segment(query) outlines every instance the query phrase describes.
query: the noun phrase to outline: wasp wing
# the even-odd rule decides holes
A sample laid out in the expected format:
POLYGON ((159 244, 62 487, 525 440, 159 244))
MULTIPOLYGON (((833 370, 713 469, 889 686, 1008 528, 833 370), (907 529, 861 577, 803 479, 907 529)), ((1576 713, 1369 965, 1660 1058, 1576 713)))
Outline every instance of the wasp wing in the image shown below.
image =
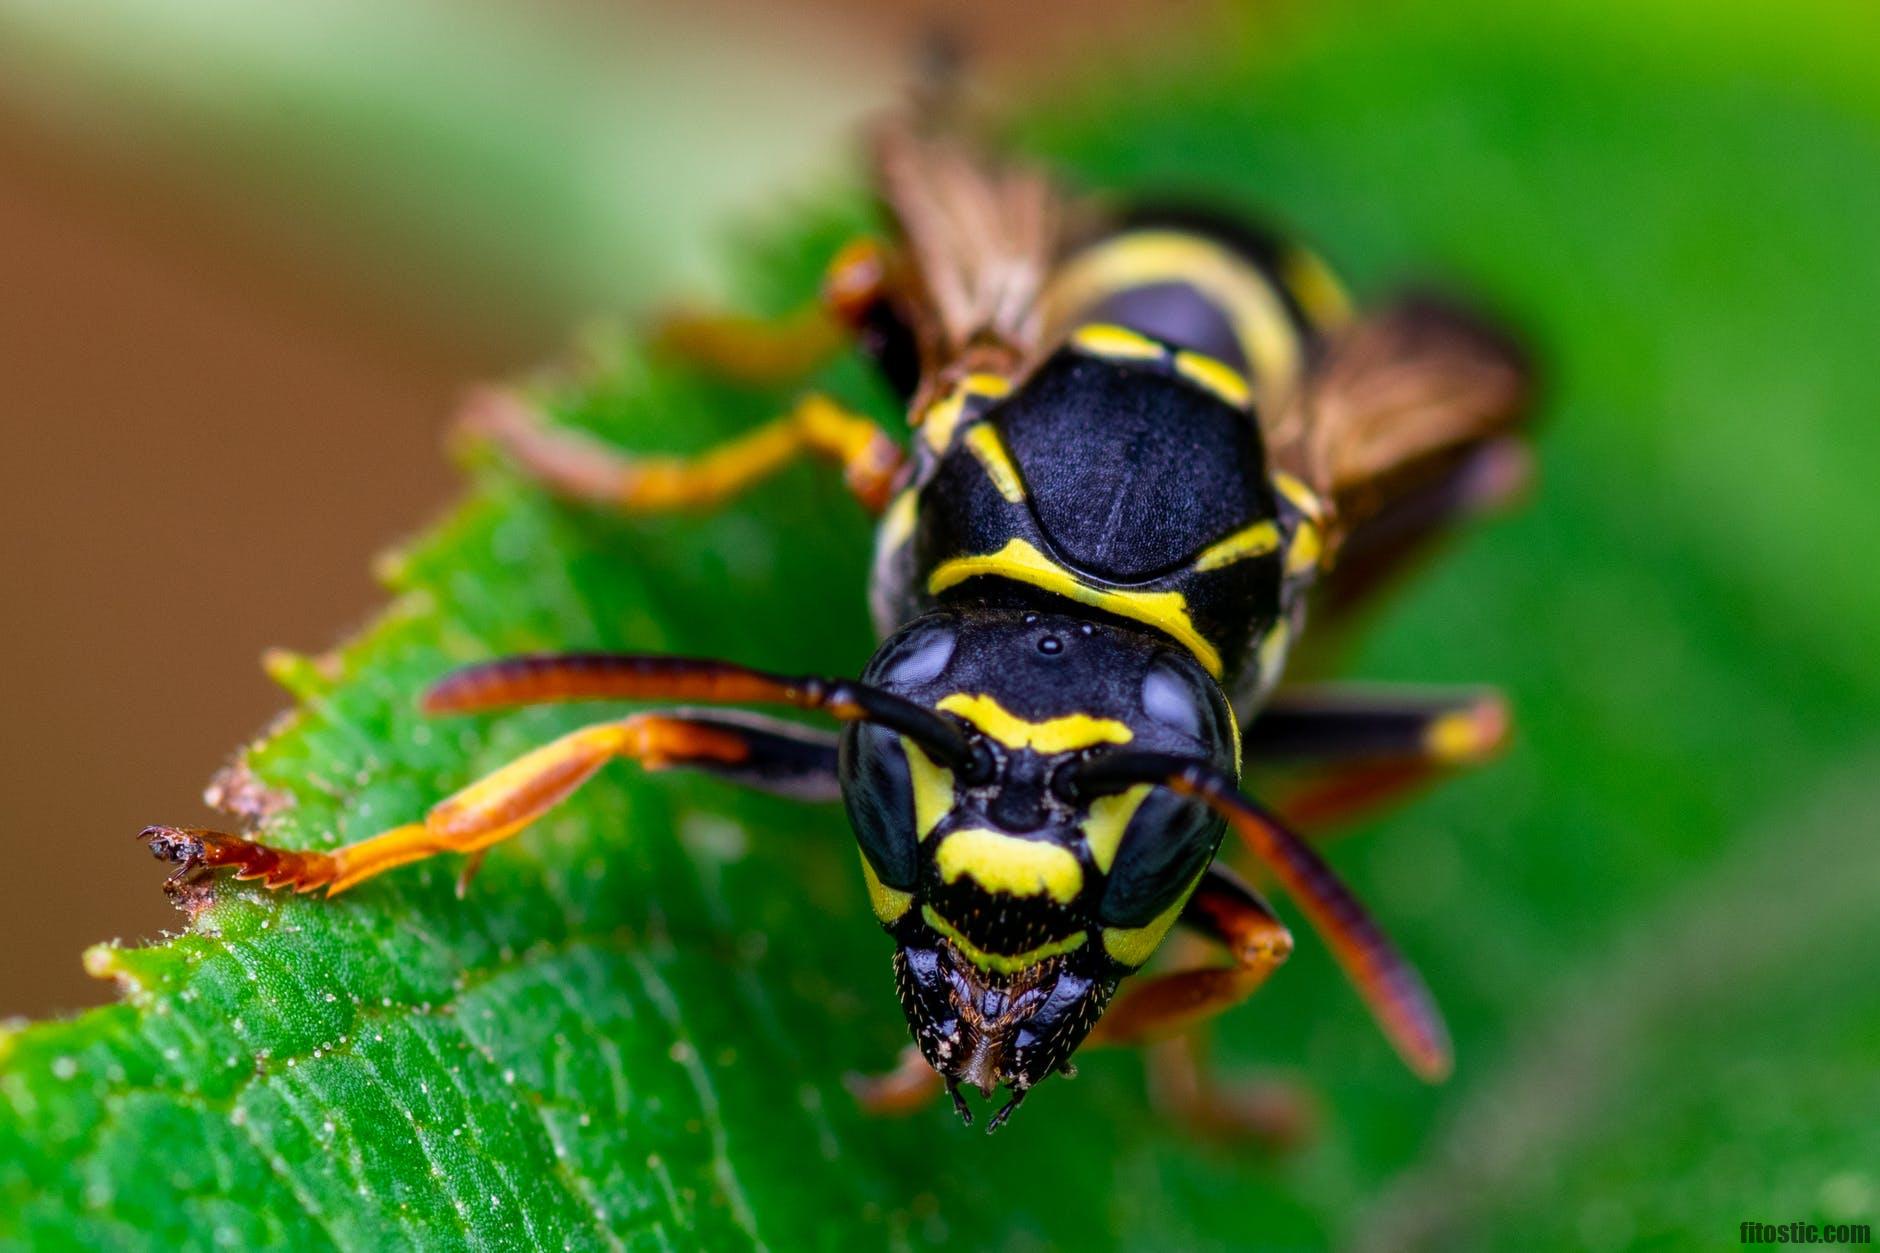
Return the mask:
POLYGON ((902 239, 926 324, 918 326, 924 357, 933 369, 956 361, 976 346, 1005 351, 1017 362, 1033 358, 1041 345, 1040 295, 1063 249, 1065 204, 1051 180, 1035 167, 992 161, 952 134, 923 132, 904 119, 877 128, 872 152, 877 190, 902 239))
POLYGON ((1360 320, 1329 343, 1325 356, 1279 414, 1267 434, 1275 465, 1313 487, 1329 507, 1328 550, 1450 475, 1476 451, 1511 433, 1522 421, 1531 389, 1530 370, 1524 355, 1507 337, 1453 305, 1428 297, 1407 297, 1360 320))

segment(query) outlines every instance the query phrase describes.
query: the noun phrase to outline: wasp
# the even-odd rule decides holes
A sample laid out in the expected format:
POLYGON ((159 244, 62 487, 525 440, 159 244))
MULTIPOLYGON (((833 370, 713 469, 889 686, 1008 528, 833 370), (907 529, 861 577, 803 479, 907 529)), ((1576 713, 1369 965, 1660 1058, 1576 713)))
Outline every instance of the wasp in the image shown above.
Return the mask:
POLYGON ((142 834, 183 880, 220 866, 273 888, 342 892, 399 865, 449 852, 478 862, 616 760, 710 772, 754 788, 846 805, 873 914, 894 942, 893 976, 913 1041, 898 1067, 859 1087, 866 1105, 896 1111, 945 1090, 970 1124, 963 1087, 1010 1092, 992 1128, 1083 1045, 1144 1043, 1190 1029, 1247 998, 1292 951, 1291 933, 1262 895, 1218 858, 1226 832, 1315 926, 1410 1069, 1434 1082, 1452 1069, 1449 1036, 1424 983, 1298 828, 1323 824, 1496 750, 1508 727, 1496 694, 1280 684, 1309 606, 1342 621, 1457 521, 1505 501, 1524 480, 1528 368, 1510 340, 1454 306, 1414 296, 1359 314, 1323 262, 1287 238, 1207 213, 1075 198, 1036 167, 988 158, 961 138, 901 122, 877 128, 871 162, 888 233, 845 246, 831 262, 816 312, 780 323, 694 317, 667 324, 668 346, 745 378, 808 370, 838 341, 855 341, 907 406, 907 446, 827 394, 806 394, 780 419, 692 459, 631 456, 550 424, 517 395, 486 394, 471 420, 524 473, 574 502, 634 512, 714 505, 804 455, 834 463, 857 500, 879 518, 869 604, 883 642, 857 678, 776 675, 723 661, 616 653, 498 659, 447 675, 422 701, 435 714, 597 699, 679 703, 582 727, 469 785, 411 824, 330 851, 280 848, 230 833, 154 826, 142 834), (1313 783, 1275 805, 1242 791, 1242 770, 1309 766, 1313 783), (1220 954, 1174 970, 1139 974, 1178 924, 1220 954), (711 706, 780 706, 829 716, 840 733, 711 706))

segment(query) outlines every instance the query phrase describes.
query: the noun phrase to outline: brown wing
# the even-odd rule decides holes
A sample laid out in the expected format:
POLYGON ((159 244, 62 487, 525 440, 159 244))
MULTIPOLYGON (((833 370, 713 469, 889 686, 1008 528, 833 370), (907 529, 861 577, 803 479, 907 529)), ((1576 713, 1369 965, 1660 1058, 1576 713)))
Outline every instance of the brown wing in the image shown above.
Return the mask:
POLYGON ((1272 424, 1267 434, 1275 465, 1312 486, 1329 505, 1328 552, 1366 522, 1445 475, 1474 450, 1510 432, 1523 418, 1531 388, 1530 370, 1522 353, 1505 337, 1469 314, 1425 296, 1404 299, 1360 320, 1330 344, 1326 356, 1272 424))
POLYGON ((898 119, 880 126, 873 135, 873 157, 877 190, 902 237, 908 262, 928 314, 921 349, 931 369, 956 361, 971 345, 1010 350, 1017 361, 1034 356, 1041 331, 1038 298, 1062 250, 1065 213, 1062 200, 1048 176, 1033 167, 992 162, 952 135, 919 133, 911 123, 898 119))

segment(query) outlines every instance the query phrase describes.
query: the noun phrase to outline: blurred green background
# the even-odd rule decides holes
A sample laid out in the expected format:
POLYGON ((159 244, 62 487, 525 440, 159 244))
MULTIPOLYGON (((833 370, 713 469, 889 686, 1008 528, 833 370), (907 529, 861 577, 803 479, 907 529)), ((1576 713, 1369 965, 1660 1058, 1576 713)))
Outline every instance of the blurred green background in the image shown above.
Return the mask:
MULTIPOLYGON (((1382 5, 1050 10, 1018 32, 991 7, 965 19, 1017 121, 1015 138, 1097 186, 1206 192, 1281 219, 1311 238, 1366 296, 1424 277, 1482 293, 1526 331, 1548 372, 1540 491, 1528 510, 1472 534, 1383 618, 1353 664, 1366 677, 1503 684, 1520 719, 1515 751, 1339 844, 1333 854, 1427 973, 1459 1036, 1458 1078, 1431 1092, 1402 1075, 1313 943, 1217 1034, 1222 1062, 1308 1074, 1331 1114, 1320 1142, 1280 1163, 1186 1143, 1147 1110, 1132 1059, 1098 1056, 991 1142, 931 1119, 867 1125, 840 1106, 839 1073, 889 1056, 901 1026, 839 824, 690 784, 623 778, 492 862, 468 906, 449 903, 450 870, 412 873, 351 915, 232 897, 214 924, 234 943, 313 963, 351 995, 452 989, 452 971, 549 937, 672 935, 577 968, 632 1066, 665 1055, 654 965, 698 1012, 684 1040, 765 1055, 774 1087, 725 1062, 702 1180, 736 1174, 756 1231, 773 1246, 964 1242, 995 1247, 1717 1247, 1745 1221, 1874 1221, 1880 1204, 1880 585, 1868 552, 1879 516, 1880 28, 1869 5, 1382 5), (394 976, 373 963, 423 927, 427 956, 394 976), (721 1006, 704 993, 727 960, 737 975, 721 1006)), ((7 336, 10 544, 24 571, 10 616, 4 848, 34 890, 10 913, 0 1011, 39 1012, 85 999, 73 955, 84 941, 166 925, 130 830, 183 817, 206 767, 276 702, 244 660, 266 642, 316 645, 371 604, 366 555, 449 496, 451 477, 432 449, 454 385, 544 356, 582 316, 685 296, 784 307, 860 212, 844 149, 848 122, 904 81, 919 14, 759 9, 336 5, 305 13, 223 4, 57 7, 0 0, 7 336)), ((711 523, 616 524, 572 515, 488 475, 476 506, 399 568, 405 616, 357 657, 373 681, 313 698, 311 731, 264 757, 283 780, 359 754, 386 784, 301 801, 301 838, 401 810, 567 721, 534 715, 420 748, 395 699, 451 658, 500 644, 677 646, 802 667, 860 664, 865 531, 832 487, 806 472, 711 523), (763 607, 762 640, 711 596, 763 607), (345 728, 391 732, 361 751, 345 728)), ((149 960, 135 1009, 14 1038, 0 1084, 14 1116, 7 1187, 38 1235, 125 1236, 169 1208, 139 1211, 121 1181, 144 1161, 132 1136, 73 1149, 84 1104, 219 1147, 215 1104, 200 1125, 150 1094, 199 1090, 186 1064, 131 1064, 164 1040, 150 1018, 219 958, 208 936, 149 960), (43 1095, 87 1049, 112 1060, 55 1099, 43 1095)), ((775 401, 646 370, 606 325, 586 333, 557 405, 622 442, 682 442, 753 421, 775 401)), ((648 1243, 747 1240, 710 1205, 629 1204, 650 1142, 680 1171, 700 1137, 632 1114, 576 1152, 593 1209, 648 1243)), ((355 1100, 344 1069, 234 1097, 250 1132, 191 1193, 234 1232, 247 1153, 304 1163, 306 1106, 355 1100)), ((586 1092, 578 1064, 525 1031, 489 1039, 466 1027, 486 1065, 546 1094, 586 1092)), ((329 1237, 362 1247, 399 1228, 370 1205, 326 1220, 329 1237)), ((300 1236, 329 1180, 281 1196, 276 1238, 300 1236)), ((544 1195, 540 1230, 590 1242, 581 1210, 544 1195)), ((313 1037, 288 996, 271 1048, 313 1037)), ((214 990, 180 1014, 219 1044, 214 990)), ((838 369, 835 385, 879 403, 857 371, 838 369)), ((341 1137, 371 1178, 359 1131, 341 1137)))

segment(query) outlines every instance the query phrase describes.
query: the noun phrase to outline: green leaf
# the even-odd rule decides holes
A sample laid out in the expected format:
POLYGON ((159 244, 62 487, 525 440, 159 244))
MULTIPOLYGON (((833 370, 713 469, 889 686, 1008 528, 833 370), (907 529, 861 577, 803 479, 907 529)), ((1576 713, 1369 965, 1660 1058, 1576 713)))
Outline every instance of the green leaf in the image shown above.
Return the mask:
MULTIPOLYGON (((1457 1029, 1458 1078, 1426 1091, 1401 1071, 1315 944, 1220 1028, 1216 1053, 1229 1069, 1278 1065, 1311 1077, 1328 1114, 1317 1144, 1280 1163, 1193 1143, 1150 1111, 1133 1057, 1089 1054, 1076 1081, 1045 1085, 997 1138, 963 1132, 942 1109, 897 1123, 860 1117, 840 1078, 887 1064, 905 1035, 841 815, 621 767, 492 858, 462 902, 449 864, 407 867, 332 903, 226 886, 180 939, 87 957, 126 988, 121 1005, 0 1036, 0 1239, 51 1246, 346 1245, 1217 1248, 1341 1243, 1692 1248, 1734 1239, 1740 1221, 1873 1220, 1880 1144, 1875 1015, 1880 591, 1870 559, 1880 373, 1871 369, 1871 293, 1880 289, 1880 96, 1868 76, 1876 33, 1855 15, 1560 4, 1504 21, 1431 3, 1332 15, 1283 33, 1248 24, 1207 60, 1096 81, 1020 127, 1020 138, 1104 187, 1209 187, 1302 224, 1368 295, 1407 277, 1454 276, 1528 327, 1550 370, 1543 487, 1528 511, 1474 534, 1403 599, 1357 659, 1366 676, 1505 684, 1522 721, 1516 751, 1333 850, 1425 971, 1457 1029)), ((796 470, 717 517, 623 522, 559 506, 487 466, 463 507, 384 567, 396 599, 383 619, 333 657, 279 662, 297 712, 245 758, 254 786, 289 798, 267 829, 284 842, 326 846, 410 819, 441 794, 593 713, 561 708, 470 720, 421 720, 412 694, 455 663, 530 648, 628 647, 726 655, 760 665, 853 672, 867 655, 865 519, 824 474, 796 470)), ((558 414, 631 448, 696 448, 767 417, 781 401, 647 364, 625 337, 598 333, 542 393, 558 414)), ((781 229, 748 278, 772 308, 812 291, 817 263, 861 214, 848 204, 781 229)), ((886 415, 879 392, 848 362, 823 381, 886 415)))

